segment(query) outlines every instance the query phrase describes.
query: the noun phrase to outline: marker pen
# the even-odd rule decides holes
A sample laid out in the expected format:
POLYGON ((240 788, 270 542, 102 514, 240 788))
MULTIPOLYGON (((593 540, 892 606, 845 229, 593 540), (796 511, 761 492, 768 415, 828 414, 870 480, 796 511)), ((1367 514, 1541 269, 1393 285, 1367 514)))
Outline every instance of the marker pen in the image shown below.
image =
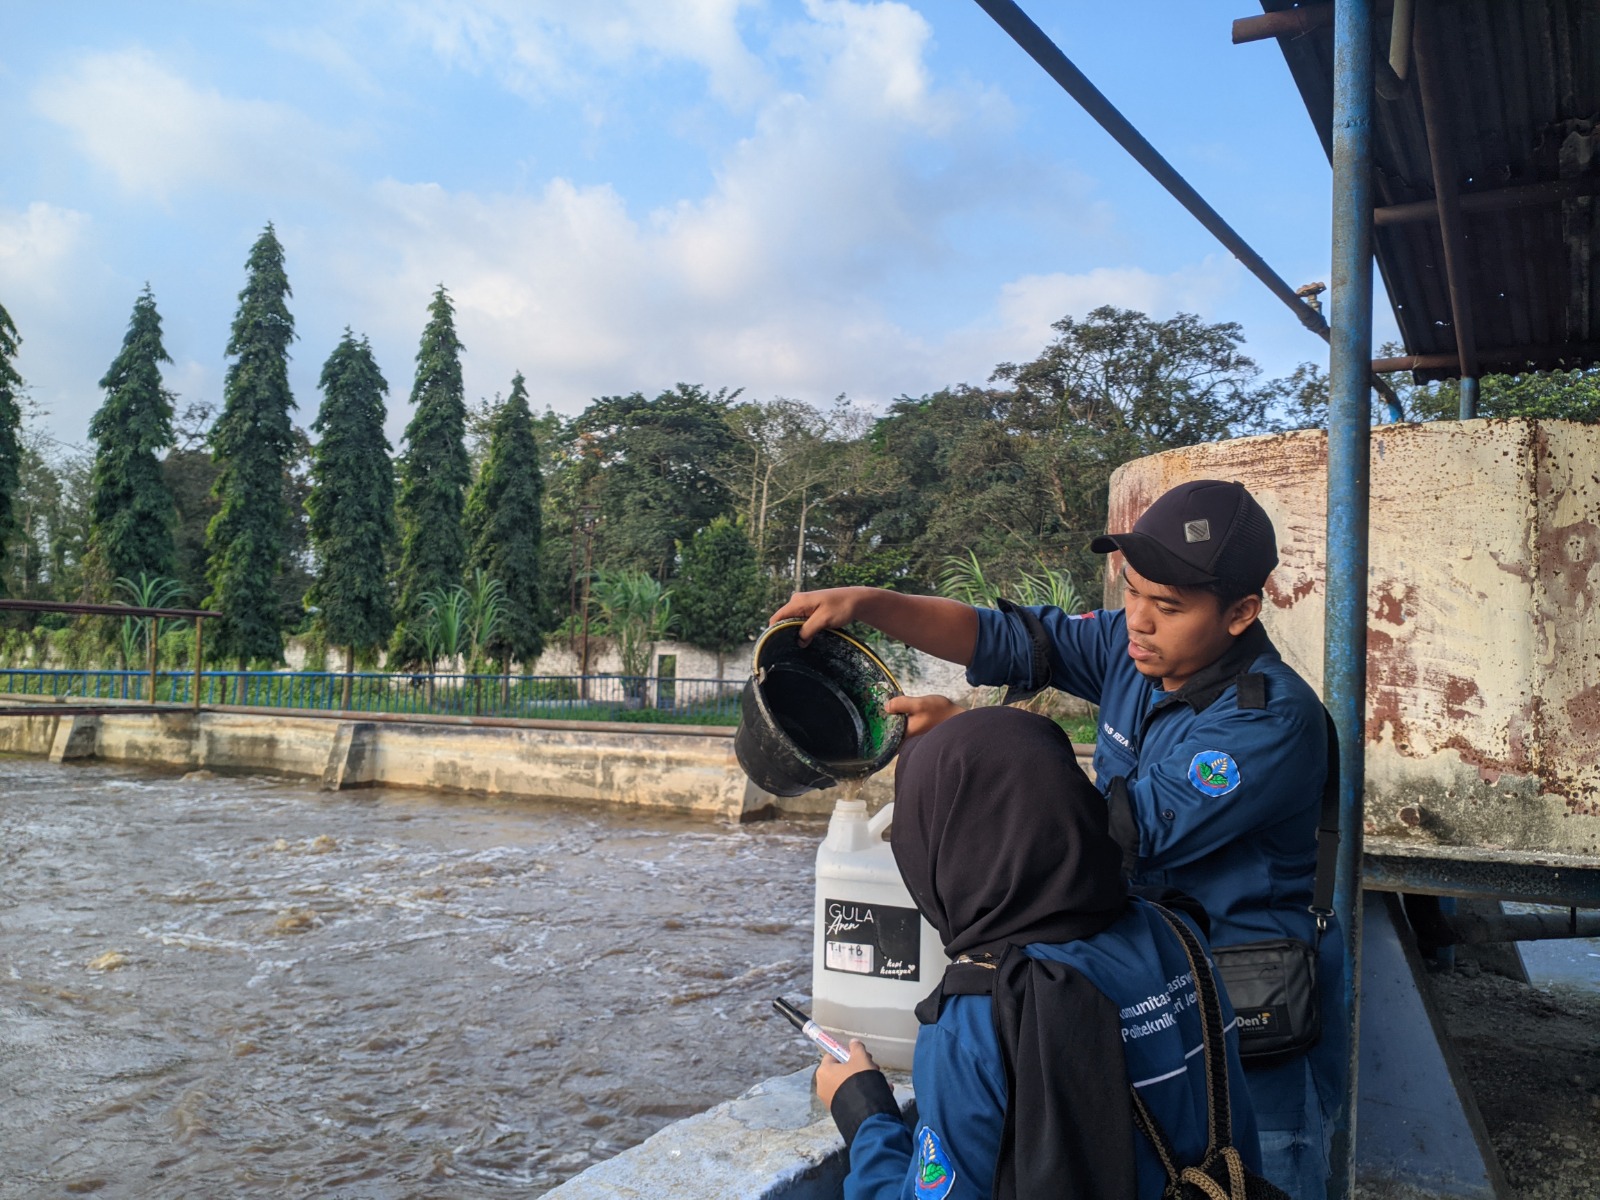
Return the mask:
POLYGON ((836 1060, 842 1063, 849 1061, 850 1052, 804 1012, 781 998, 775 998, 772 1002, 774 1010, 783 1016, 804 1036, 836 1060))

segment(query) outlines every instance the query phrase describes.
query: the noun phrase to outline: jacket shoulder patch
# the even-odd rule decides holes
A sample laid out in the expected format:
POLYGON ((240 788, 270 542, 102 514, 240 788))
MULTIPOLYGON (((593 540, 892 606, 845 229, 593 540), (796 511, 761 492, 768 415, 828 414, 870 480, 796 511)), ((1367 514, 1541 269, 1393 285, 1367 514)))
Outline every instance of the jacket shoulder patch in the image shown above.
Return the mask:
POLYGON ((1241 781, 1240 769, 1234 759, 1228 753, 1218 750, 1206 750, 1195 755, 1191 761, 1187 775, 1194 787, 1204 794, 1212 796, 1223 796, 1237 789, 1241 781))
POLYGON ((915 1185, 915 1196, 922 1200, 944 1200, 949 1194, 955 1182, 955 1172, 937 1134, 928 1125, 922 1125, 917 1132, 917 1151, 913 1166, 915 1185))

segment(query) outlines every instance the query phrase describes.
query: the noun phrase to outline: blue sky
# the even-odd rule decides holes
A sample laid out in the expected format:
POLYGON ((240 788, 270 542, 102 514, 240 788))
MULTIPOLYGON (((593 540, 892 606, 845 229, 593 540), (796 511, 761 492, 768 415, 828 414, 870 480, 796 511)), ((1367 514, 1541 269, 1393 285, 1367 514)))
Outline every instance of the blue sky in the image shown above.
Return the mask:
MULTIPOLYGON (((140 288, 153 286, 173 362, 165 374, 180 403, 221 402, 225 346, 249 247, 269 219, 285 244, 297 333, 291 377, 302 425, 315 416, 319 368, 347 325, 370 338, 390 386, 391 437, 405 426, 415 350, 433 287, 442 281, 455 299, 469 401, 503 392, 521 369, 535 404, 573 414, 596 395, 661 390, 680 380, 826 404, 841 393, 870 408, 956 382, 982 383, 996 362, 1033 357, 1049 341, 1051 321, 1107 303, 1242 323, 1250 351, 1271 375, 1327 352, 1123 154, 970 0, 461 0, 457 2, 162 2, 10 5, 0 12, 0 110, 6 113, 7 168, 0 176, 0 298, 25 340, 17 363, 55 438, 80 444, 140 288)), ((1231 46, 1229 24, 1255 7, 1240 0, 1154 0, 1138 5, 1026 0, 1023 7, 1292 285, 1327 278, 1330 171, 1275 45, 1231 46)))

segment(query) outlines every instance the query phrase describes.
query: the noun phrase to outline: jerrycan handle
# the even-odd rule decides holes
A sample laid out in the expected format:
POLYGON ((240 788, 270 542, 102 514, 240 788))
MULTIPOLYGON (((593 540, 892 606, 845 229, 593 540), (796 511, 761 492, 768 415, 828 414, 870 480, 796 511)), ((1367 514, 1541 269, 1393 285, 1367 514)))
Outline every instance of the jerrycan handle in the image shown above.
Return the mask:
POLYGON ((883 836, 884 832, 892 822, 894 803, 892 799, 870 818, 867 829, 871 840, 880 840, 883 836))

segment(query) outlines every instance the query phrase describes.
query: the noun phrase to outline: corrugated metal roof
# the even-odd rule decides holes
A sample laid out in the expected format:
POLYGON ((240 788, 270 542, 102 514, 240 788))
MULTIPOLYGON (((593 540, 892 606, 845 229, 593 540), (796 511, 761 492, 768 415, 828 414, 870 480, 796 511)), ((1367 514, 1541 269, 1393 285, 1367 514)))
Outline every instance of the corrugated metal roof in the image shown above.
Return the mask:
MULTIPOLYGON (((1483 372, 1567 368, 1600 364, 1600 195, 1600 64, 1600 3, 1595 0, 1416 0, 1417 37, 1427 37, 1444 104, 1435 115, 1455 158, 1473 332, 1483 372), (1566 191, 1503 192, 1566 180, 1566 191)), ((1381 220, 1375 230, 1376 256, 1409 355, 1457 355, 1457 343, 1439 221, 1431 211, 1424 220, 1381 220)), ((1374 114, 1375 193, 1381 216, 1383 207, 1436 200, 1424 110, 1413 58, 1404 89, 1394 99, 1376 98, 1374 114)), ((1333 42, 1331 23, 1278 41, 1325 149, 1331 153, 1333 42)), ((1261 0, 1266 13, 1329 7, 1282 0, 1261 0)), ((1458 368, 1430 365, 1417 373, 1418 380, 1455 377, 1458 368)), ((1382 4, 1381 45, 1374 48, 1380 62, 1386 59, 1391 23, 1382 4)))

